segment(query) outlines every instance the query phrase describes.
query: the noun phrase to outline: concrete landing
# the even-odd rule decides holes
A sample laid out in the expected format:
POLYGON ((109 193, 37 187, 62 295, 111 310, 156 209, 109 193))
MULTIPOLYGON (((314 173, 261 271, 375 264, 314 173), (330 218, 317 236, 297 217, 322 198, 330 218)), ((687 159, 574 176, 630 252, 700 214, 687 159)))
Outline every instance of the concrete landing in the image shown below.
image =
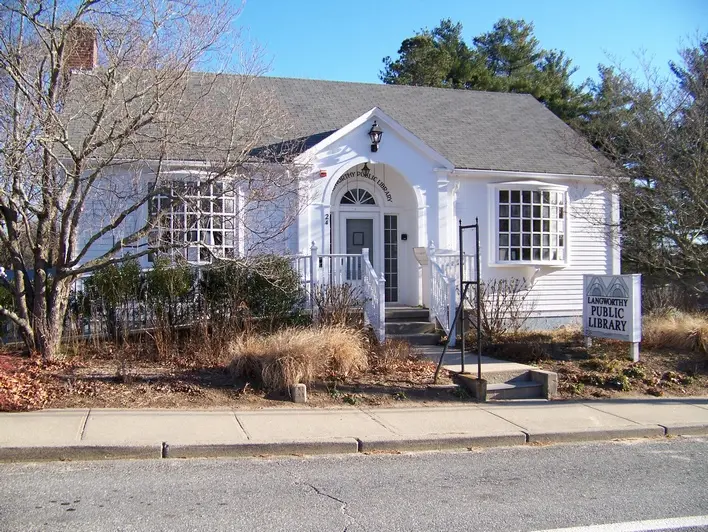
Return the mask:
MULTIPOLYGON (((525 374, 530 371, 537 368, 528 365, 505 361, 486 356, 482 356, 482 376, 490 383, 503 383, 525 374)), ((455 372, 461 372, 461 350, 452 348, 446 353, 442 368, 455 372)), ((421 355, 437 363, 442 352, 444 346, 416 346, 416 351, 421 355)), ((466 353, 465 358, 465 371, 474 374, 477 372, 477 354, 466 353)))

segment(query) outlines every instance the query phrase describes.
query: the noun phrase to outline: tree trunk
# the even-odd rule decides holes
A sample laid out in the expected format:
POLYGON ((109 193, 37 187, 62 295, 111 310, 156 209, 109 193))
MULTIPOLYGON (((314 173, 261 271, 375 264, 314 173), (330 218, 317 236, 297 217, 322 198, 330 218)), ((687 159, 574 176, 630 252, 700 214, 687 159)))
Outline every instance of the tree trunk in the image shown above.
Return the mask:
POLYGON ((69 286, 68 279, 54 280, 50 289, 38 289, 35 285, 35 295, 38 296, 41 292, 41 297, 35 298, 32 328, 33 334, 32 340, 33 346, 29 345, 27 347, 39 353, 44 360, 50 361, 56 359, 60 352, 64 326, 64 320, 68 304, 69 286))
POLYGON ((34 331, 34 343, 36 352, 38 352, 44 360, 51 361, 55 359, 60 352, 61 340, 61 335, 62 331, 57 329, 56 325, 48 323, 44 323, 40 326, 35 326, 34 331))

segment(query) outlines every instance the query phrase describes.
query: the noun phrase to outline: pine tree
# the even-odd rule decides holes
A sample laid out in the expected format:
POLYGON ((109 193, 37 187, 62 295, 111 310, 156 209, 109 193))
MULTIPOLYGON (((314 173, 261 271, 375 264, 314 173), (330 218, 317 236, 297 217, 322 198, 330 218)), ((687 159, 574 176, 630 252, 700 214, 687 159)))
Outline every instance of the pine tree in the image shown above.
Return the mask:
POLYGON ((386 57, 383 61, 385 67, 380 76, 384 83, 418 85, 504 92, 528 93, 533 95, 564 120, 570 121, 586 113, 589 96, 583 91, 584 85, 575 88, 569 79, 576 70, 562 51, 544 50, 534 35, 534 25, 521 20, 514 20, 503 18, 495 24, 492 31, 473 38, 473 47, 468 46, 462 38, 462 25, 447 19, 441 21, 439 26, 431 30, 423 30, 414 36, 403 41, 396 60, 386 57))

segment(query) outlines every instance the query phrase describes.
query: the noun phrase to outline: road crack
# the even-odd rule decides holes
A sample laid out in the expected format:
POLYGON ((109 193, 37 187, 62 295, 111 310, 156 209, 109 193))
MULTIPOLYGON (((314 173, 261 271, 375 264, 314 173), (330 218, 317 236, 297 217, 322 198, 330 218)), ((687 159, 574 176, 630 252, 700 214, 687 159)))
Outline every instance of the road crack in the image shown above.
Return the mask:
POLYGON ((342 514, 345 518, 345 526, 342 532, 347 532, 351 524, 359 524, 355 518, 349 513, 348 504, 347 502, 334 496, 327 493, 316 486, 312 484, 308 483, 302 483, 306 486, 310 488, 317 494, 335 501, 341 504, 340 510, 342 514))

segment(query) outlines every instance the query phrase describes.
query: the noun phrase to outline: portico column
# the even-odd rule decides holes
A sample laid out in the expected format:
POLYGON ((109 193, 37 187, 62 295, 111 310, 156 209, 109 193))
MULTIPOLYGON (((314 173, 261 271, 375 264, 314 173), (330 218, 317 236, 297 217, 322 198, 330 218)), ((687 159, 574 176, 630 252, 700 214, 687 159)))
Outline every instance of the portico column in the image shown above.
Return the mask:
POLYGON ((315 207, 311 202, 309 197, 310 193, 311 183, 309 179, 303 178, 298 182, 299 211, 297 215, 298 241, 298 253, 302 252, 309 253, 309 247, 312 241, 311 230, 311 220, 312 216, 311 212, 315 207))
MULTIPOLYGON (((428 216, 429 208, 425 191, 419 187, 415 187, 414 190, 418 200, 418 207, 417 211, 418 219, 418 230, 417 247, 427 247, 428 239, 428 216)), ((418 300, 417 304, 422 305, 429 304, 429 284, 427 281, 427 276, 424 268, 418 266, 418 300)))
POLYGON ((437 247, 441 249, 454 249, 453 239, 454 223, 453 203, 451 187, 452 185, 447 176, 439 175, 437 181, 438 219, 438 237, 437 247))
POLYGON ((415 187, 415 192, 418 199, 418 207, 417 211, 418 221, 418 246, 424 247, 427 246, 429 232, 428 227, 428 215, 429 207, 426 195, 426 191, 419 187, 415 187))

